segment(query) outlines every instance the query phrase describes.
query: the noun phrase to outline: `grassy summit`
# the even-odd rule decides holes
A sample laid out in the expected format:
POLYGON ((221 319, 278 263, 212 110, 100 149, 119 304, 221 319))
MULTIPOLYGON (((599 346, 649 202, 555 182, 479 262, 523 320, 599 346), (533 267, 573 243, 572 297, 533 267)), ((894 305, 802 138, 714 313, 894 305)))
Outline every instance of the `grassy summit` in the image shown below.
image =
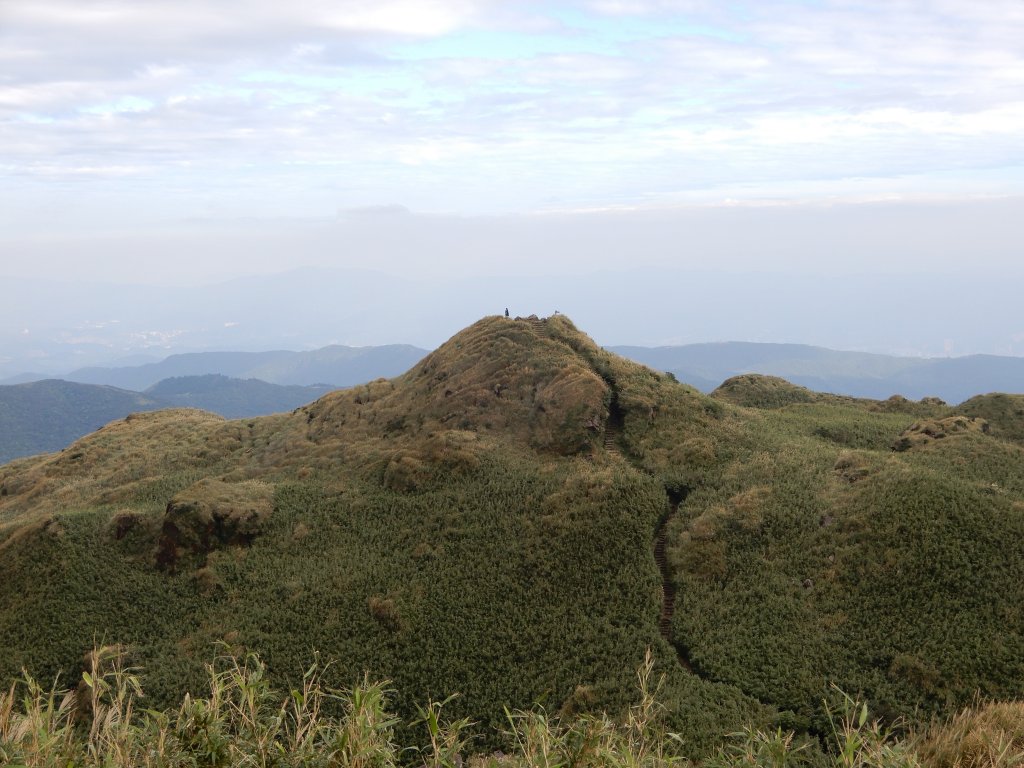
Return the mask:
POLYGON ((139 415, 108 425, 62 452, 0 466, 0 676, 78 674, 83 654, 97 640, 127 643, 145 670, 151 701, 164 704, 203 684, 203 668, 217 642, 258 651, 277 680, 296 679, 316 652, 336 661, 327 673, 348 686, 365 672, 395 681, 399 712, 410 716, 416 703, 460 692, 452 710, 493 729, 503 723, 503 707, 527 707, 541 699, 556 711, 621 710, 631 698, 633 674, 649 646, 667 677, 662 696, 671 722, 696 754, 745 723, 781 722, 819 732, 831 681, 878 702, 884 714, 925 715, 981 694, 1008 698, 1024 696, 1022 548, 1006 545, 1024 533, 1024 452, 1010 427, 983 429, 993 417, 927 403, 865 401, 805 394, 776 381, 737 381, 713 398, 602 350, 561 315, 544 320, 485 318, 451 339, 403 376, 328 395, 290 414, 234 422, 186 409, 139 415))

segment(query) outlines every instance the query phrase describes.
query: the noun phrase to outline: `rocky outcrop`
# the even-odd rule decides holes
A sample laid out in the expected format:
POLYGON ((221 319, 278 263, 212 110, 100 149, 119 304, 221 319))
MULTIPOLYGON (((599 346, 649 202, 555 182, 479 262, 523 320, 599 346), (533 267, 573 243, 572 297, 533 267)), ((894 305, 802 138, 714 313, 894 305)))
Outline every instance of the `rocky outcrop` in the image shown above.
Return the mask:
POLYGON ((207 555, 212 551, 228 547, 249 546, 262 529, 262 525, 272 510, 273 486, 262 482, 227 483, 219 480, 205 479, 174 496, 167 506, 155 557, 156 565, 163 570, 174 572, 185 562, 198 567, 205 565, 207 555))

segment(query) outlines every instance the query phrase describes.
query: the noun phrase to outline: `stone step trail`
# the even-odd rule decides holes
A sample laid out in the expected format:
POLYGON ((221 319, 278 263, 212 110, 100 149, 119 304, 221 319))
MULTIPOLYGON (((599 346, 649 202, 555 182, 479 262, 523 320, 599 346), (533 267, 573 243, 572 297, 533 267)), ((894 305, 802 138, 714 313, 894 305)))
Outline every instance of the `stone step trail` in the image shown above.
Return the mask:
POLYGON ((621 451, 619 447, 619 441, 622 433, 622 429, 618 424, 606 423, 604 431, 603 446, 606 452, 621 455, 621 451))
POLYGON ((671 500, 671 506, 656 530, 654 546, 654 557, 661 576, 662 603, 659 618, 659 631, 663 638, 676 649, 678 661, 689 672, 694 673, 692 665, 684 652, 672 642, 671 628, 676 602, 676 588, 672 580, 672 576, 666 554, 667 538, 667 530, 678 511, 679 500, 671 500))
POLYGON ((539 318, 536 316, 532 315, 526 319, 526 320, 537 334, 542 336, 546 336, 550 333, 545 319, 539 318))
POLYGON ((659 620, 659 629, 662 635, 666 640, 670 640, 672 618, 674 614, 675 602, 675 587, 672 583, 665 551, 666 547, 668 523, 675 513, 676 509, 674 504, 672 509, 659 529, 655 540, 654 557, 662 579, 662 602, 659 620))

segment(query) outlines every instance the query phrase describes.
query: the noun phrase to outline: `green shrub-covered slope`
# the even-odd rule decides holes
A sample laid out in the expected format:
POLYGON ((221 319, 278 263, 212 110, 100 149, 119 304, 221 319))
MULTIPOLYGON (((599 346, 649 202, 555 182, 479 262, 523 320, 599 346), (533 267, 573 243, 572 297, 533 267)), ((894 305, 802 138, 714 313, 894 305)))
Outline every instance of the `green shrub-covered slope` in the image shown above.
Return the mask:
POLYGON ((670 723, 696 755, 747 723, 823 731, 821 700, 838 686, 867 696, 883 714, 920 716, 985 695, 1009 698, 1023 695, 1024 465, 1014 407, 969 401, 959 413, 938 403, 876 402, 821 396, 746 377, 710 397, 600 349, 561 315, 544 320, 486 318, 460 333, 403 376, 325 396, 291 414, 232 422, 187 409, 138 415, 109 425, 59 453, 0 466, 0 683, 27 669, 39 678, 77 678, 85 652, 97 643, 125 643, 145 670, 150 704, 162 706, 203 685, 203 666, 218 644, 258 651, 277 680, 296 679, 319 653, 336 685, 350 685, 365 673, 394 680, 400 713, 409 721, 417 703, 461 693, 449 707, 495 733, 507 708, 524 708, 542 700, 553 711, 622 710, 630 702, 634 672, 649 647, 666 679, 662 694, 670 723), (654 558, 655 531, 666 524, 667 575, 676 594, 668 641, 659 633, 664 578, 654 558))

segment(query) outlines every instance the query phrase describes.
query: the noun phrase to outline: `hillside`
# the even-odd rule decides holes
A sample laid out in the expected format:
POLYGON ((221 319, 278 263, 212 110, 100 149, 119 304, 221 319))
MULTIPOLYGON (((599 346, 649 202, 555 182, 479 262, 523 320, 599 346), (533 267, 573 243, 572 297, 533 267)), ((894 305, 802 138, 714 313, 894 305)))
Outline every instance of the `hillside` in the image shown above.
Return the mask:
POLYGON ((243 418, 287 411, 309 403, 333 389, 328 386, 277 385, 256 379, 238 379, 216 374, 199 376, 187 376, 164 379, 146 390, 145 394, 174 407, 192 407, 210 411, 227 418, 243 418))
POLYGON ((332 389, 325 386, 282 386, 251 379, 243 380, 216 375, 173 378, 162 381, 142 393, 107 386, 52 380, 16 385, 0 386, 0 462, 64 448, 72 442, 112 421, 136 412, 179 407, 199 408, 230 418, 241 418, 288 411, 310 402, 332 389))
POLYGON ((300 676, 315 651, 333 660, 329 682, 347 686, 367 671, 395 682, 398 712, 411 719, 415 704, 460 691, 450 710, 495 731, 505 723, 504 707, 527 707, 543 698, 554 711, 620 710, 631 700, 634 673, 649 646, 666 681, 662 692, 670 727, 683 734, 687 751, 698 755, 744 724, 781 725, 820 734, 828 729, 821 701, 838 695, 830 684, 864 694, 886 715, 923 719, 983 696, 1024 698, 1024 554, 1010 542, 1024 534, 1024 450, 1016 401, 976 400, 984 417, 931 402, 873 401, 817 395, 784 382, 747 377, 711 397, 599 348, 562 315, 542 320, 487 317, 454 337, 401 376, 329 394, 291 413, 234 422, 189 409, 142 414, 111 424, 59 454, 22 460, 0 468, 0 680, 30 668, 41 679, 74 672, 96 636, 128 644, 146 669, 151 703, 164 704, 199 685, 215 642, 258 650, 278 681, 300 676))
POLYGON ((107 386, 92 386, 57 380, 46 380, 0 387, 0 464, 17 457, 58 450, 80 437, 132 412, 154 410, 167 406, 156 398, 107 386))
POLYGON ((866 398, 884 399, 896 394, 913 399, 937 397, 951 403, 959 403, 981 392, 997 391, 1024 392, 1024 358, 992 355, 977 355, 949 358, 908 357, 841 351, 806 345, 739 342, 724 342, 658 347, 623 346, 609 347, 611 351, 663 371, 670 372, 680 380, 709 393, 727 379, 749 373, 776 376, 816 391, 866 398))
POLYGON ((378 378, 395 376, 404 372, 426 354, 426 350, 408 345, 387 345, 372 347, 352 347, 333 345, 305 352, 283 351, 253 352, 199 352, 173 355, 157 363, 109 368, 94 367, 80 369, 67 374, 66 379, 83 383, 110 385, 132 390, 143 391, 165 379, 214 374, 240 379, 256 379, 274 384, 295 386, 328 385, 334 387, 351 386, 378 378))

